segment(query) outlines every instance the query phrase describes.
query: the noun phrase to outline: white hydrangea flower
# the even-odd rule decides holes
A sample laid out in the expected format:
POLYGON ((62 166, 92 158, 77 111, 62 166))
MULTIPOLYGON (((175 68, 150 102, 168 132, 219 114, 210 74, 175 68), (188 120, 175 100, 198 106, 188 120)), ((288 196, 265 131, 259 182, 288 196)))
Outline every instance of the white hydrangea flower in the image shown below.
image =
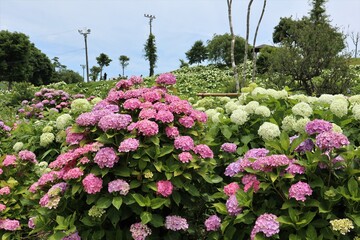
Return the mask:
POLYGON ((347 115, 348 111, 348 106, 349 104, 347 100, 341 99, 335 99, 330 105, 330 111, 335 115, 340 118, 346 115, 347 115))
POLYGON ((215 113, 216 114, 212 115, 211 119, 213 123, 219 123, 220 122, 220 118, 219 117, 221 113, 217 113, 219 112, 215 113))
POLYGON ((342 131, 341 127, 334 123, 332 123, 333 128, 332 129, 333 132, 342 133, 343 133, 343 129, 342 131))
POLYGON ((51 170, 52 169, 48 168, 48 163, 44 161, 42 161, 36 164, 34 169, 36 174, 36 175, 41 176, 46 173, 50 172, 51 170))
POLYGON ((72 124, 72 120, 73 120, 70 114, 62 114, 64 115, 60 115, 56 120, 56 125, 57 129, 62 130, 66 129, 68 126, 72 124))
POLYGON ((22 150, 24 146, 24 143, 22 142, 16 142, 13 146, 13 150, 16 152, 18 152, 22 150))
POLYGON ((209 109, 205 111, 205 112, 208 117, 209 118, 210 118, 215 114, 218 112, 214 109, 209 109))
POLYGON ((40 146, 46 147, 47 146, 53 142, 55 138, 55 135, 52 133, 43 133, 40 137, 40 146))
POLYGON ((221 97, 218 99, 222 102, 226 103, 231 101, 231 98, 229 97, 221 97))
POLYGON ((255 111, 259 106, 260 105, 259 102, 255 101, 252 101, 248 103, 245 107, 245 111, 249 113, 250 114, 256 113, 255 112, 255 111))
POLYGON ((99 102, 103 100, 99 97, 96 97, 91 100, 91 104, 95 105, 99 102))
POLYGON ((225 112, 223 108, 219 107, 217 107, 214 109, 218 112, 223 114, 225 112))
POLYGON ((270 109, 268 107, 264 106, 259 106, 259 107, 255 109, 255 114, 265 117, 270 117, 271 113, 270 109))
POLYGON ((233 111, 230 117, 231 122, 232 122, 238 125, 242 125, 247 122, 249 117, 247 112, 243 110, 239 109, 238 109, 234 111, 233 111))
POLYGON ((318 98, 317 97, 309 96, 307 98, 307 102, 310 104, 316 104, 318 102, 318 98))
POLYGON ((306 131, 305 128, 306 124, 310 121, 310 119, 306 117, 303 118, 299 119, 298 119, 294 125, 293 128, 296 132, 303 133, 307 132, 306 131))
POLYGON ((297 100, 301 102, 308 102, 308 96, 307 96, 303 94, 295 94, 288 97, 290 99, 297 100))
POLYGON ((353 116, 355 120, 360 120, 360 104, 355 104, 352 108, 352 110, 353 116))
POLYGON ((313 110, 309 104, 304 102, 299 102, 301 103, 298 103, 292 107, 292 111, 294 115, 298 115, 304 117, 309 117, 313 114, 313 110))
POLYGON ((245 104, 246 103, 247 95, 248 97, 249 93, 241 93, 241 94, 238 98, 239 103, 241 104, 245 104))
POLYGON ((65 141, 66 137, 66 131, 64 130, 62 130, 57 133, 55 141, 58 143, 61 143, 65 141))
POLYGON ((320 103, 327 104, 331 104, 334 99, 334 96, 329 94, 323 94, 318 98, 318 102, 320 103))
POLYGON ((259 127, 258 132, 258 133, 265 141, 272 140, 280 136, 281 133, 279 128, 278 125, 269 122, 265 122, 259 127))
POLYGON ((352 95, 354 96, 350 96, 348 100, 352 105, 359 104, 360 104, 360 95, 352 95))
POLYGON ((205 107, 196 107, 198 108, 194 108, 199 111, 204 111, 205 113, 206 109, 205 107))
POLYGON ((258 95, 259 94, 263 95, 267 95, 267 90, 264 88, 260 87, 256 87, 252 92, 251 95, 254 96, 258 95))
POLYGON ((52 132, 53 131, 53 127, 48 125, 46 126, 42 129, 43 134, 44 133, 52 132))
POLYGON ((282 126, 281 126, 284 131, 289 132, 295 129, 294 128, 294 127, 297 121, 295 117, 296 116, 291 115, 289 115, 285 117, 284 118, 282 122, 282 126))
POLYGON ((347 97, 342 94, 337 94, 335 95, 334 96, 334 100, 341 99, 347 101, 347 97))
POLYGON ((238 106, 234 101, 231 101, 225 104, 225 108, 227 113, 230 114, 235 110, 236 110, 238 106))
POLYGON ((90 111, 92 107, 92 106, 88 100, 87 99, 79 98, 80 99, 75 99, 71 104, 71 112, 78 114, 90 111))
POLYGON ((289 94, 288 93, 286 90, 282 90, 280 91, 276 91, 278 92, 274 95, 276 96, 272 96, 276 99, 287 99, 289 94))

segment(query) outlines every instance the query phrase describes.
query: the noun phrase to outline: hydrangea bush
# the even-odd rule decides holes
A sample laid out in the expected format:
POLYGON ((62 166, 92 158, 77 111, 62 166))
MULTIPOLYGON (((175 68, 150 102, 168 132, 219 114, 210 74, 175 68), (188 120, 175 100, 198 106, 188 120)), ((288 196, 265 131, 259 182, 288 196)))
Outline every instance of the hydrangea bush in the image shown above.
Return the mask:
POLYGON ((213 174, 213 169, 216 164, 212 150, 203 141, 204 137, 203 126, 207 119, 206 113, 193 109, 189 102, 168 93, 165 86, 175 84, 176 78, 171 74, 163 74, 157 78, 155 87, 147 88, 139 87, 143 80, 139 76, 118 82, 105 99, 97 103, 90 112, 84 112, 75 119, 75 123, 66 131, 66 139, 71 145, 49 164, 50 171, 45 173, 30 187, 30 191, 41 195, 39 213, 34 220, 36 231, 51 232, 50 238, 57 239, 76 234, 83 239, 118 239, 125 238, 142 239, 148 238, 177 239, 181 236, 191 239, 198 239, 206 235, 204 224, 208 193, 217 190, 210 184, 219 182, 223 179, 213 174))

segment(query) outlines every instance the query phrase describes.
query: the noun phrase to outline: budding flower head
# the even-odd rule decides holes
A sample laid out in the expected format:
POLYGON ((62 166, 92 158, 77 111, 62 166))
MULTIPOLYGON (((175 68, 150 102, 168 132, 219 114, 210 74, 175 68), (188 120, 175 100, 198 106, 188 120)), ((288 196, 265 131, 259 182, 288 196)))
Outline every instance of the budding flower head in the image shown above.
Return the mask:
POLYGON ((343 236, 344 235, 349 232, 350 232, 351 229, 355 229, 354 228, 353 222, 350 219, 346 218, 342 219, 339 219, 331 220, 330 223, 332 227, 333 230, 336 231, 340 232, 343 236))

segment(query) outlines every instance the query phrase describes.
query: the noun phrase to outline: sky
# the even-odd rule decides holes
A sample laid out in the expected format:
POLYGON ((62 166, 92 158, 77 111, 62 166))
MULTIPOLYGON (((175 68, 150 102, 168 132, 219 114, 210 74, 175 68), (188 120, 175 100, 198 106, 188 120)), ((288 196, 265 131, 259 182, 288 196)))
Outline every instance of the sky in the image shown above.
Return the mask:
MULTIPOLYGON (((113 61, 102 71, 107 73, 108 78, 116 77, 123 73, 119 60, 120 54, 130 57, 129 64, 125 69, 125 76, 139 75, 148 76, 149 72, 149 63, 144 57, 144 45, 149 35, 150 30, 149 19, 143 15, 148 14, 155 16, 152 22, 152 32, 155 36, 158 58, 154 74, 169 72, 178 69, 180 65, 180 59, 187 61, 185 53, 190 49, 197 40, 201 40, 205 43, 212 38, 214 34, 223 34, 229 32, 227 0, 0 0, 0 30, 7 30, 11 32, 20 32, 26 34, 32 43, 51 59, 58 57, 61 64, 83 76, 83 69, 81 65, 86 65, 84 36, 80 34, 78 30, 88 29, 92 30, 87 36, 89 68, 97 64, 96 59, 101 53, 105 53, 113 61)), ((281 17, 292 17, 296 20, 309 13, 311 6, 309 0, 267 0, 267 5, 257 38, 256 45, 265 44, 272 45, 272 34, 281 17)), ((329 0, 326 4, 326 10, 332 25, 337 27, 346 34, 360 33, 360 0, 329 0)), ((233 26, 235 34, 244 37, 246 33, 246 17, 248 0, 233 0, 233 26)), ((262 8, 263 0, 254 0, 251 10, 250 25, 250 43, 252 43, 255 30, 262 8)), ((348 51, 354 50, 354 45, 348 37, 348 51)))

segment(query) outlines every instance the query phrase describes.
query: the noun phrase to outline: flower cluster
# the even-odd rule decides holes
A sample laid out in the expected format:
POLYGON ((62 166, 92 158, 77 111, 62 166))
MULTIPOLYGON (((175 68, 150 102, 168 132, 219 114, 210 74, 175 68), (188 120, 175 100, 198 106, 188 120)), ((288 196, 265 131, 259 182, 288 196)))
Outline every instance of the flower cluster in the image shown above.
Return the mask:
POLYGON ((216 215, 212 215, 206 219, 204 225, 205 223, 206 231, 215 231, 219 229, 221 224, 221 219, 216 215))
POLYGON ((186 219, 179 216, 175 216, 176 215, 172 216, 167 216, 165 222, 165 228, 174 231, 185 230, 189 229, 187 228, 189 227, 186 219))
POLYGON ((172 194, 173 189, 173 185, 172 185, 171 181, 166 180, 162 180, 157 182, 157 193, 165 197, 167 197, 172 194))
POLYGON ((114 192, 118 192, 122 195, 127 195, 130 189, 130 185, 125 181, 121 179, 116 179, 118 180, 114 180, 108 183, 108 192, 110 193, 114 192))
POLYGON ((147 225, 140 223, 135 223, 130 226, 130 231, 134 240, 145 240, 147 236, 151 235, 152 231, 151 230, 147 225))
POLYGON ((294 198, 298 201, 303 201, 303 203, 306 199, 306 196, 311 196, 313 192, 313 191, 308 183, 302 182, 300 181, 295 184, 291 185, 291 186, 289 190, 289 198, 294 198))
POLYGON ((220 149, 225 152, 232 153, 236 152, 237 149, 237 145, 233 143, 225 143, 221 145, 220 149))
POLYGON ((330 221, 331 226, 333 230, 339 232, 343 235, 347 234, 351 229, 355 229, 354 228, 353 222, 350 219, 346 218, 342 219, 335 219, 330 221))
POLYGON ((261 232, 262 233, 267 237, 270 237, 274 235, 279 233, 280 229, 279 231, 280 224, 277 220, 277 216, 276 216, 273 214, 265 213, 258 217, 252 230, 251 235, 251 240, 254 240, 256 236, 256 234, 261 232))

